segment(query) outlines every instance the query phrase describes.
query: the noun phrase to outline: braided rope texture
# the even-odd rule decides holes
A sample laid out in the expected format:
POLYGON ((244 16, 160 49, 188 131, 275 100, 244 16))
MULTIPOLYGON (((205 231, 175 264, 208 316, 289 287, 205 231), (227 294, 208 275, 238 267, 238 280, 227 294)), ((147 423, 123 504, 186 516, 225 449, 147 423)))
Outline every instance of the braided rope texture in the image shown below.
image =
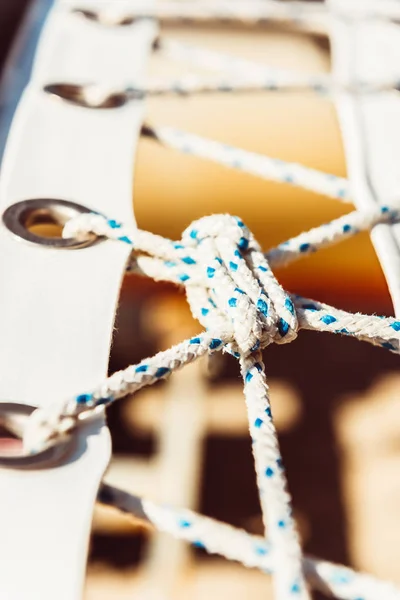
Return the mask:
POLYGON ((226 215, 213 215, 194 222, 177 242, 143 231, 129 231, 116 221, 95 213, 84 214, 68 222, 64 229, 64 237, 83 238, 90 232, 113 243, 124 243, 133 247, 126 271, 183 285, 194 317, 203 325, 205 331, 153 357, 113 374, 95 389, 79 394, 57 409, 36 411, 25 439, 27 447, 35 450, 63 435, 100 406, 106 406, 144 386, 166 378, 174 371, 208 353, 219 351, 228 352, 238 359, 242 376, 261 507, 268 542, 196 514, 162 507, 147 501, 140 501, 142 508, 138 511, 139 500, 110 488, 103 488, 100 500, 146 518, 159 527, 206 549, 273 574, 276 599, 310 598, 307 583, 344 599, 400 598, 400 590, 336 565, 303 557, 292 515, 291 503, 270 404, 268 387, 261 350, 273 343, 283 344, 293 341, 301 329, 338 333, 366 341, 400 354, 400 322, 394 318, 353 314, 286 292, 275 278, 271 266, 286 264, 380 223, 394 223, 400 221, 400 210, 386 206, 369 212, 352 212, 318 228, 314 228, 264 253, 246 226, 239 218, 226 215))
MULTIPOLYGON (((126 271, 183 286, 193 315, 204 328, 201 333, 155 356, 114 374, 95 388, 68 399, 60 406, 37 410, 32 416, 24 438, 25 449, 34 452, 70 432, 95 411, 145 386, 167 378, 176 370, 206 354, 220 351, 230 353, 238 360, 242 377, 265 533, 265 539, 186 510, 162 506, 105 485, 100 490, 99 501, 145 519, 161 529, 214 553, 272 574, 276 600, 309 600, 312 588, 345 600, 400 600, 400 589, 343 566, 303 556, 292 513, 291 502, 270 403, 268 385, 261 351, 273 343, 288 343, 294 341, 301 329, 330 332, 353 337, 382 347, 394 353, 400 354, 400 322, 394 318, 349 313, 285 291, 274 276, 273 267, 282 266, 380 223, 397 223, 400 219, 400 207, 390 205, 363 212, 356 211, 291 239, 264 253, 242 219, 228 215, 213 215, 194 222, 177 242, 141 230, 131 231, 107 216, 94 213, 81 215, 67 223, 62 234, 66 237, 84 238, 90 232, 111 243, 124 243, 133 247, 126 271)), ((288 164, 165 127, 147 128, 146 133, 165 146, 263 177, 293 184, 347 202, 352 195, 346 180, 293 164, 288 164)), ((305 24, 325 18, 325 13, 302 2, 288 3, 265 0, 261 3, 222 3, 182 14, 183 3, 163 3, 151 15, 145 11, 132 16, 202 20, 233 18, 252 23, 270 19, 305 24)), ((228 80, 220 81, 187 79, 175 84, 175 92, 223 91, 303 87, 325 92, 329 91, 330 81, 324 77, 294 77, 289 73, 272 73, 254 66, 250 77, 241 75, 250 65, 221 56, 217 70, 228 70, 228 80)), ((215 53, 194 51, 170 42, 159 45, 170 56, 196 64, 215 64, 215 53)), ((174 86, 156 83, 144 90, 154 94, 170 91, 174 86)), ((112 14, 107 17, 111 22, 121 18, 112 14)), ((382 13, 381 18, 391 18, 391 14, 382 13)))

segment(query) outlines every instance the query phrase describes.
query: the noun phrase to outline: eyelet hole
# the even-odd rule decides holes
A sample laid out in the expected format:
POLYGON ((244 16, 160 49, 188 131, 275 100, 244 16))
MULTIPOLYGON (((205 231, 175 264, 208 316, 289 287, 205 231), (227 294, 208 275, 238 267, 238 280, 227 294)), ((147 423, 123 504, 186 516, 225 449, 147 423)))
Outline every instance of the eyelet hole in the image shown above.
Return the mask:
POLYGON ((28 405, 10 402, 0 402, 0 467, 19 468, 33 468, 38 469, 59 464, 66 454, 72 450, 74 443, 73 439, 70 435, 55 445, 49 446, 34 454, 28 454, 24 453, 23 444, 23 438, 25 433, 28 420, 36 409, 36 407, 28 405))
POLYGON ((126 104, 129 100, 128 94, 124 91, 111 92, 104 90, 99 86, 91 85, 86 85, 63 83, 55 83, 44 86, 44 91, 50 95, 56 98, 81 107, 96 109, 108 109, 119 108, 126 104))
POLYGON ((7 456, 19 456, 23 454, 23 445, 22 441, 15 432, 11 431, 5 424, 0 424, 0 455, 7 456))
POLYGON ((47 209, 37 209, 28 214, 24 224, 27 230, 37 236, 55 239, 62 239, 63 228, 66 222, 64 219, 62 223, 53 212, 47 209))
POLYGON ((10 206, 3 214, 3 223, 14 235, 29 242, 51 248, 74 249, 82 248, 93 244, 100 240, 95 234, 89 233, 82 239, 66 238, 62 237, 63 228, 68 221, 84 213, 91 213, 91 210, 79 204, 64 200, 39 198, 19 202, 10 206))

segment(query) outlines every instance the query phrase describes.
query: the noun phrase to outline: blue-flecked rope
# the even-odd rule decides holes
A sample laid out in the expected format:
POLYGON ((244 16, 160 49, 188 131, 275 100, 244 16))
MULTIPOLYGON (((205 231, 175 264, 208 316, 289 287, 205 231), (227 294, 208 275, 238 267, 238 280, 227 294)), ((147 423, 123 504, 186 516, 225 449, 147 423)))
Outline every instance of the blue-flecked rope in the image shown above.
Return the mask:
MULTIPOLYGON (((127 269, 158 280, 173 282, 177 284, 205 286, 210 282, 210 278, 198 269, 198 258, 196 248, 187 246, 181 241, 175 242, 154 234, 138 230, 133 233, 125 230, 121 224, 113 220, 105 221, 103 217, 92 215, 87 216, 83 215, 66 226, 67 236, 84 234, 91 226, 99 236, 104 236, 134 245, 136 251, 132 253, 127 269)), ((294 261, 314 253, 320 249, 326 248, 361 232, 370 230, 374 226, 380 223, 397 223, 400 218, 400 209, 394 206, 383 206, 365 211, 354 211, 303 233, 280 244, 275 248, 270 249, 265 255, 271 267, 285 266, 294 261)), ((258 270, 262 271, 263 266, 259 265, 258 270)))
MULTIPOLYGON (((240 563, 249 568, 256 568, 266 573, 273 574, 275 568, 273 554, 270 542, 263 537, 250 534, 243 530, 199 514, 187 509, 158 504, 104 484, 101 489, 98 498, 101 503, 113 507, 153 524, 156 528, 188 542, 212 554, 216 554, 240 563)), ((303 559, 303 569, 309 585, 314 589, 344 600, 400 600, 400 589, 393 584, 381 581, 364 573, 358 573, 347 567, 305 555, 303 559)))
MULTIPOLYGON (((152 96, 202 94, 218 93, 222 94, 235 92, 239 93, 264 92, 312 92, 324 96, 333 92, 335 86, 329 82, 328 77, 312 75, 306 76, 292 72, 280 71, 276 69, 265 69, 266 73, 226 74, 215 76, 196 75, 192 74, 180 76, 172 79, 155 78, 148 81, 143 86, 129 88, 125 91, 134 98, 142 96, 152 96)), ((365 86, 358 86, 361 91, 372 93, 381 90, 365 86)))
POLYGON ((298 71, 273 67, 253 60, 245 59, 232 55, 172 39, 162 37, 157 40, 156 50, 167 58, 188 64, 192 67, 203 69, 217 73, 219 79, 211 79, 207 76, 192 73, 188 76, 174 79, 164 83, 155 81, 146 87, 150 93, 163 93, 174 91, 185 94, 212 91, 224 92, 262 90, 268 91, 291 90, 308 90, 318 93, 326 94, 332 90, 332 82, 329 75, 318 73, 305 73, 298 71))
POLYGON ((252 235, 241 220, 227 215, 216 215, 195 221, 183 234, 182 241, 185 247, 198 249, 199 259, 199 269, 204 271, 211 284, 207 289, 210 312, 203 316, 201 309, 204 304, 204 288, 189 287, 187 296, 192 312, 202 325, 212 331, 231 332, 232 343, 228 347, 230 352, 238 356, 242 375, 261 507, 266 534, 271 542, 276 562, 274 582, 277 599, 289 598, 294 594, 304 599, 309 597, 302 570, 301 550, 292 514, 290 499, 275 427, 273 422, 265 371, 260 349, 273 341, 281 342, 293 340, 297 336, 298 320, 291 299, 278 283, 252 235))
MULTIPOLYGON (((278 599, 309 598, 303 571, 303 559, 291 513, 291 504, 287 489, 277 437, 273 422, 261 349, 273 342, 284 343, 295 338, 299 329, 304 328, 333 332, 356 337, 380 345, 396 353, 400 353, 400 323, 395 319, 350 314, 317 302, 285 293, 271 271, 271 264, 284 264, 309 252, 382 222, 395 222, 400 218, 397 209, 390 206, 366 213, 355 212, 295 238, 264 255, 251 233, 240 219, 226 215, 217 215, 200 219, 188 228, 178 243, 141 231, 127 231, 120 223, 95 213, 82 215, 66 224, 64 235, 80 237, 92 232, 132 246, 131 268, 156 276, 148 267, 152 260, 158 279, 171 279, 170 272, 174 272, 179 283, 185 286, 192 312, 205 328, 204 332, 168 350, 113 375, 97 388, 68 401, 47 432, 51 437, 76 423, 80 415, 100 405, 107 405, 127 394, 168 376, 177 369, 207 353, 222 350, 229 351, 239 359, 242 374, 263 517, 274 558, 274 583, 278 599)), ((32 431, 43 435, 43 428, 38 427, 32 431)), ((44 420, 43 427, 51 422, 44 420)))
POLYGON ((232 146, 169 127, 155 127, 145 126, 142 131, 143 135, 150 137, 166 146, 187 154, 210 160, 227 167, 254 175, 263 179, 276 181, 305 188, 316 193, 321 194, 346 202, 350 202, 349 182, 344 178, 329 174, 295 163, 291 163, 275 158, 240 149, 232 146))
MULTIPOLYGON (((202 2, 186 2, 166 0, 148 5, 139 2, 137 6, 119 6, 105 7, 98 16, 91 3, 86 0, 81 0, 73 11, 78 14, 100 21, 103 25, 114 26, 122 23, 126 24, 134 23, 136 19, 145 18, 151 18, 167 22, 197 23, 218 22, 238 22, 254 26, 258 24, 279 22, 296 26, 305 27, 315 26, 327 30, 329 13, 324 5, 311 3, 300 0, 293 0, 289 2, 278 0, 217 0, 202 0, 202 2)), ((397 22, 400 18, 400 8, 395 0, 387 2, 364 2, 357 6, 346 8, 345 15, 348 19, 391 20, 397 22)))
POLYGON ((195 67, 215 71, 215 75, 206 75, 192 72, 172 78, 152 78, 148 81, 139 85, 134 81, 124 85, 118 90, 112 87, 96 84, 86 85, 81 92, 89 103, 96 102, 117 91, 126 95, 127 99, 135 100, 150 96, 178 95, 183 96, 191 94, 269 92, 311 92, 325 96, 334 94, 343 89, 370 95, 399 88, 399 81, 394 79, 371 83, 361 80, 349 87, 342 82, 336 82, 330 74, 310 73, 273 67, 250 60, 169 39, 157 39, 156 50, 169 58, 185 62, 195 67))
POLYGON ((140 3, 136 6, 131 4, 127 7, 122 4, 104 8, 98 16, 92 8, 92 2, 88 2, 87 9, 85 4, 88 0, 80 0, 74 12, 92 19, 98 19, 102 24, 112 26, 124 23, 134 23, 137 18, 153 18, 164 21, 205 23, 210 22, 220 22, 232 21, 250 25, 279 22, 290 23, 294 25, 307 26, 314 22, 319 25, 326 14, 326 10, 312 6, 307 2, 300 0, 284 3, 279 0, 237 0, 233 2, 229 0, 202 0, 202 2, 184 2, 168 0, 152 4, 140 3))
MULTIPOLYGON (((154 78, 139 86, 131 85, 118 91, 126 94, 129 99, 141 99, 146 96, 166 96, 171 95, 186 96, 192 94, 211 94, 269 92, 312 92, 322 96, 332 95, 336 92, 346 90, 371 95, 391 90, 398 89, 400 84, 398 80, 384 82, 374 85, 363 83, 351 87, 337 84, 325 76, 310 75, 306 76, 294 72, 271 69, 267 73, 226 74, 218 76, 209 76, 189 74, 174 78, 154 78)), ((91 90, 96 90, 97 86, 91 86, 91 90)), ((109 89, 108 94, 116 90, 109 89)))
MULTIPOLYGON (((306 600, 310 597, 306 584, 348 600, 400 600, 400 590, 337 565, 303 557, 291 511, 291 503, 270 404, 261 350, 270 344, 291 342, 302 328, 344 334, 374 343, 396 353, 400 353, 400 322, 396 319, 350 314, 318 302, 289 294, 282 289, 271 270, 272 266, 285 264, 379 223, 399 221, 397 207, 384 207, 369 213, 353 213, 296 237, 263 254, 241 219, 221 215, 199 220, 185 232, 180 242, 172 242, 144 232, 126 232, 121 225, 100 215, 86 215, 67 224, 64 234, 80 236, 89 231, 133 246, 129 268, 160 280, 174 281, 184 286, 193 313, 206 330, 168 350, 113 375, 96 388, 70 399, 51 416, 39 410, 34 415, 25 443, 32 451, 76 426, 80 417, 144 386, 168 377, 172 372, 207 353, 224 350, 238 358, 242 375, 263 517, 268 541, 188 511, 166 508, 103 485, 99 499, 150 521, 160 528, 206 549, 273 574, 277 600, 306 600)), ((127 92, 152 94, 220 91, 306 89, 324 93, 332 91, 332 81, 324 75, 312 76, 272 70, 232 57, 163 41, 158 46, 166 53, 197 65, 225 70, 227 75, 216 80, 193 76, 168 83, 153 81, 140 90, 132 89, 127 92)), ((173 148, 266 178, 301 186, 347 202, 350 195, 347 180, 231 147, 171 129, 146 127, 147 134, 173 148)), ((185 16, 186 4, 165 2, 135 15, 162 18, 193 18, 198 21, 216 18, 231 18, 253 23, 268 19, 307 24, 315 18, 317 24, 326 13, 302 2, 283 3, 271 0, 255 3, 236 3, 193 4, 185 16)))
MULTIPOLYGON (((347 87, 343 82, 335 81, 331 74, 306 72, 279 68, 219 51, 201 47, 172 39, 161 37, 156 43, 156 50, 168 58, 182 62, 196 68, 205 69, 218 73, 218 79, 211 79, 207 76, 192 74, 167 81, 158 80, 150 82, 145 87, 147 93, 154 94, 177 93, 188 94, 192 93, 219 92, 252 91, 258 90, 269 91, 309 91, 324 95, 332 94, 341 88, 347 87)), ((378 81, 373 84, 362 80, 352 85, 355 91, 367 94, 377 93, 399 87, 399 78, 378 81)))

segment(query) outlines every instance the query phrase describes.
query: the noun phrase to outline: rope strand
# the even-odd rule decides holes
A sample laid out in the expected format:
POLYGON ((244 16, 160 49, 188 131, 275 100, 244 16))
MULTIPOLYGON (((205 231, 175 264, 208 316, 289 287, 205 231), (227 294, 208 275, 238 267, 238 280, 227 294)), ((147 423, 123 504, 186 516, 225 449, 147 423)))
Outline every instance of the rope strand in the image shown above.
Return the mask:
MULTIPOLYGON (((80 238, 89 232, 132 247, 132 255, 128 266, 130 270, 148 265, 152 260, 158 279, 168 278, 171 270, 185 288, 192 313, 205 328, 204 332, 148 359, 115 373, 96 388, 66 400, 63 405, 34 411, 24 436, 24 446, 33 452, 38 450, 69 432, 100 406, 106 406, 144 386, 168 377, 176 370, 205 354, 222 350, 230 353, 238 359, 242 376, 261 508, 273 566, 273 582, 277 600, 290 600, 294 597, 305 600, 310 598, 304 572, 303 556, 292 514, 291 502, 272 414, 261 350, 273 343, 287 343, 293 341, 301 328, 353 336, 400 354, 400 323, 396 319, 347 313, 322 303, 286 293, 271 271, 272 264, 284 264, 318 247, 322 247, 383 222, 395 222, 400 218, 397 208, 384 207, 367 213, 353 212, 317 229, 313 229, 264 254, 249 230, 239 218, 226 215, 215 215, 195 221, 184 233, 179 243, 142 231, 128 231, 120 223, 95 213, 84 214, 66 223, 63 236, 80 238)), ((223 551, 213 549, 217 524, 202 542, 212 551, 223 551)), ((228 556, 235 556, 230 549, 228 556)))
MULTIPOLYGON (((272 574, 275 568, 271 544, 262 537, 250 534, 243 530, 188 510, 159 504, 155 502, 135 496, 103 483, 98 499, 99 502, 152 524, 158 529, 203 549, 210 554, 217 554, 231 560, 239 562, 248 568, 257 568, 266 573, 272 574)), ((326 593, 343 600, 382 600, 400 600, 400 589, 391 583, 385 583, 363 573, 358 573, 347 567, 306 556, 303 560, 303 569, 308 582, 313 589, 326 593)))
POLYGON ((267 180, 273 180, 304 188, 319 194, 322 194, 348 203, 350 194, 348 181, 340 177, 322 172, 294 163, 290 163, 274 158, 239 149, 222 143, 168 127, 151 127, 147 125, 142 128, 142 134, 152 138, 166 146, 187 154, 207 159, 230 168, 245 172, 267 180))
POLYGON ((297 0, 287 3, 283 3, 278 0, 253 0, 249 1, 237 0, 233 2, 221 0, 215 2, 208 0, 197 2, 162 1, 149 6, 145 1, 134 6, 130 3, 126 4, 123 0, 118 0, 118 5, 104 8, 98 16, 92 9, 92 2, 87 2, 87 10, 85 6, 86 0, 81 0, 76 6, 75 11, 90 19, 98 20, 102 23, 111 26, 122 24, 129 24, 140 18, 154 18, 164 21, 206 23, 212 21, 233 21, 251 25, 267 22, 280 22, 307 26, 313 23, 320 24, 323 19, 325 23, 326 11, 318 7, 310 6, 308 2, 297 0))

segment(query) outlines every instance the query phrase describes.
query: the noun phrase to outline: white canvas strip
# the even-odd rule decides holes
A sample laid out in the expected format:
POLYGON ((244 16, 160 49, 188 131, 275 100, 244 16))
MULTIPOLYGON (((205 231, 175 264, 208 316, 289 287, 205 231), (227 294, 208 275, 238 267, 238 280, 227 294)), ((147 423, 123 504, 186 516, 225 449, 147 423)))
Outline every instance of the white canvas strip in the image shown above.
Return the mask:
MULTIPOLYGON (((50 14, 41 36, 31 80, 21 99, 11 129, 2 166, 0 188, 2 210, 21 200, 40 197, 71 200, 95 210, 110 213, 134 225, 132 210, 132 167, 144 109, 142 102, 130 102, 120 108, 97 110, 75 106, 42 92, 43 84, 66 80, 111 83, 117 78, 141 77, 156 33, 156 25, 148 21, 137 22, 127 31, 117 29, 106 30, 98 24, 80 20, 56 3, 50 14)), ((43 406, 58 402, 100 380, 106 375, 115 310, 129 248, 107 242, 78 250, 55 250, 27 243, 14 237, 1 223, 0 230, 0 399, 43 406)), ((111 453, 109 434, 102 417, 79 431, 76 450, 62 466, 40 470, 0 470, 0 531, 0 597, 9 600, 77 600, 81 598, 92 512, 99 485, 111 453)))

